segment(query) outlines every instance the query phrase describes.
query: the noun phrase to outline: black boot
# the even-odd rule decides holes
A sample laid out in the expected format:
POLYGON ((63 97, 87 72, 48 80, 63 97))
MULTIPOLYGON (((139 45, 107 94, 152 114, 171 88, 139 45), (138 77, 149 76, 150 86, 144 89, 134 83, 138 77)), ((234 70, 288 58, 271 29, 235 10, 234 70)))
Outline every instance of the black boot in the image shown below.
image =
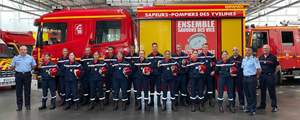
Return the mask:
POLYGON ((122 106, 122 110, 125 111, 126 109, 127 101, 126 101, 124 102, 123 102, 122 106))
MULTIPOLYGON (((193 112, 197 111, 195 109, 195 103, 194 102, 190 104, 192 105, 191 108, 192 113, 193 112)), ((199 104, 200 106, 202 105, 200 104, 199 104)))
POLYGON ((150 103, 147 105, 152 106, 154 105, 154 95, 151 95, 150 98, 150 103))
POLYGON ((46 104, 47 103, 43 102, 41 107, 37 108, 40 110, 46 109, 46 104))
POLYGON ((166 102, 164 100, 162 107, 162 109, 160 110, 165 111, 166 109, 166 102))
POLYGON ((71 108, 70 105, 70 103, 67 103, 65 107, 64 106, 63 110, 67 110, 71 108))
POLYGON ((141 102, 139 101, 137 106, 135 110, 137 111, 141 110, 141 102))
POLYGON ((113 111, 117 110, 118 108, 118 101, 114 101, 114 106, 113 111))
POLYGON ((220 113, 224 113, 224 109, 223 108, 222 103, 219 103, 219 111, 220 113))
POLYGON ((210 107, 214 107, 213 98, 210 98, 209 101, 209 105, 210 107))
POLYGON ((106 109, 104 107, 104 102, 102 101, 100 101, 100 106, 101 110, 102 110, 106 109))
POLYGON ((158 107, 161 107, 162 106, 161 101, 161 96, 159 94, 157 97, 157 103, 158 107))
POLYGON ((203 106, 202 106, 200 102, 199 106, 199 110, 200 112, 204 112, 203 106))
POLYGON ((235 109, 233 104, 230 104, 230 111, 233 113, 235 113, 235 109))
POLYGON ((61 99, 63 100, 59 103, 59 106, 61 106, 65 105, 65 99, 61 99))
POLYGON ((109 96, 106 96, 104 100, 104 105, 109 105, 109 96))
POLYGON ((178 97, 179 96, 175 97, 175 106, 178 106, 178 97))
POLYGON ((149 109, 147 102, 149 101, 144 101, 145 105, 145 110, 150 111, 150 107, 149 109))
POLYGON ((187 102, 186 97, 183 97, 183 105, 187 107, 189 106, 187 102))
POLYGON ((82 106, 88 104, 89 101, 88 96, 85 96, 82 103, 79 105, 82 106))
POLYGON ((78 104, 74 104, 74 110, 78 110, 78 104))
POLYGON ((94 101, 90 101, 90 106, 88 110, 93 110, 94 108, 94 101))
MULTIPOLYGON (((135 98, 135 105, 138 105, 138 101, 136 97, 135 98)), ((144 103, 147 104, 148 104, 148 102, 144 103)))
POLYGON ((49 110, 53 110, 57 107, 54 105, 53 105, 49 108, 49 110))
POLYGON ((127 94, 128 102, 127 100, 126 105, 130 105, 130 94, 131 96, 130 92, 128 93, 127 94))
POLYGON ((177 111, 177 109, 175 103, 176 102, 172 102, 172 109, 173 111, 177 111))

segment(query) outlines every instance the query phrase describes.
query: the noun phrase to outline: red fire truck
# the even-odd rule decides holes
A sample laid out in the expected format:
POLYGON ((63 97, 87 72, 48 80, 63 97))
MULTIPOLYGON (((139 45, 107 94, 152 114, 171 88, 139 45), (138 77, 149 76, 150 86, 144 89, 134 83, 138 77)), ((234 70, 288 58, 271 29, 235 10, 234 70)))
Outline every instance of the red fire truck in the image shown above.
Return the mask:
POLYGON ((32 32, 23 32, 7 31, 2 31, 0 28, 0 37, 7 45, 10 50, 12 50, 12 51, 14 55, 18 55, 19 53, 19 49, 18 49, 20 45, 24 45, 27 46, 28 52, 28 54, 31 54, 31 52, 33 49, 35 44, 35 40, 32 35, 32 32))
MULTIPOLYGON (((76 60, 80 60, 80 57, 84 55, 84 48, 89 45, 92 49, 92 52, 99 51, 102 60, 108 53, 107 48, 111 45, 115 47, 115 52, 122 51, 128 53, 130 44, 137 44, 137 50, 142 49, 148 54, 152 51, 151 43, 155 42, 158 43, 158 51, 163 54, 165 50, 170 50, 175 53, 175 46, 178 42, 182 44, 184 53, 191 55, 191 51, 195 49, 201 51, 202 44, 207 43, 210 45, 209 51, 219 59, 222 50, 226 50, 231 51, 234 46, 240 47, 240 54, 244 55, 244 50, 246 45, 244 41, 245 25, 245 8, 246 4, 183 4, 180 6, 162 6, 158 5, 155 7, 144 7, 138 8, 136 24, 126 10, 122 9, 98 9, 76 10, 56 10, 52 13, 46 14, 34 21, 34 25, 38 27, 36 44, 36 48, 32 51, 32 55, 40 66, 43 60, 43 54, 47 52, 51 53, 51 60, 56 63, 58 58, 62 56, 62 49, 66 47, 72 52, 76 53, 76 60), (52 37, 43 37, 44 33, 52 34, 52 37)), ((33 80, 41 80, 37 66, 33 76, 33 80)), ((79 81, 80 96, 82 96, 81 89, 81 81, 79 81)))
POLYGON ((257 57, 263 54, 262 46, 265 44, 269 44, 271 48, 271 53, 275 55, 278 59, 281 65, 281 70, 277 75, 277 82, 282 83, 282 78, 292 78, 299 79, 300 77, 300 52, 299 33, 299 29, 298 27, 288 26, 265 26, 267 27, 262 27, 250 28, 246 30, 246 39, 247 45, 252 46, 254 52, 257 56, 257 57))

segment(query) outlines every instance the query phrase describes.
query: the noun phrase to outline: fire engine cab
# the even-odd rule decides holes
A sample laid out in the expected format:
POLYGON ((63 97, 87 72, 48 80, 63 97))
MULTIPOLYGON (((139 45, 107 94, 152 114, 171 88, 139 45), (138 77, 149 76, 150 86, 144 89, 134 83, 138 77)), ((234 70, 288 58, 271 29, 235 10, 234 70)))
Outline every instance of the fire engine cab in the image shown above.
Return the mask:
POLYGON ((281 67, 281 71, 277 73, 277 82, 282 83, 282 79, 280 78, 292 78, 299 79, 300 77, 300 51, 299 32, 299 28, 296 26, 267 26, 263 27, 258 27, 246 29, 246 41, 247 45, 252 46, 253 50, 253 53, 258 57, 263 54, 263 45, 266 44, 270 45, 271 50, 270 53, 276 55, 280 63, 281 67))

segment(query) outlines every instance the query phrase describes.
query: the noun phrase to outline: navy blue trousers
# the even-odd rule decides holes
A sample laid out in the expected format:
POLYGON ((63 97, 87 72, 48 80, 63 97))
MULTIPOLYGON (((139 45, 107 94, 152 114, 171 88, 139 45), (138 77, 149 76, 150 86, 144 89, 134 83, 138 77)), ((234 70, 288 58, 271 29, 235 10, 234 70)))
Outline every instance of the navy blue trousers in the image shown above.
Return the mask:
POLYGON ((103 80, 98 80, 96 81, 90 81, 90 92, 91 90, 90 96, 90 100, 93 101, 94 101, 96 97, 96 94, 97 90, 95 89, 98 89, 99 99, 101 101, 103 101, 105 98, 103 94, 103 80))
POLYGON ((175 100, 175 89, 176 85, 175 87, 176 80, 172 79, 163 79, 162 83, 163 85, 163 94, 162 101, 166 101, 167 99, 168 85, 170 86, 170 90, 171 98, 170 98, 173 103, 175 100))
POLYGON ((83 96, 86 97, 89 95, 89 82, 88 77, 86 74, 83 78, 82 82, 83 86, 83 96))
POLYGON ((247 110, 249 110, 251 112, 255 112, 256 110, 257 99, 256 98, 256 85, 257 85, 256 83, 257 79, 255 75, 254 76, 248 77, 245 76, 243 80, 243 86, 247 102, 247 110))
POLYGON ((261 100, 260 105, 263 107, 267 106, 266 105, 266 89, 268 89, 270 98, 271 100, 271 107, 273 108, 277 108, 276 89, 275 91, 276 85, 276 79, 274 74, 261 74, 259 79, 261 92, 261 100))
POLYGON ((23 104, 23 86, 24 88, 25 104, 26 107, 30 107, 31 104, 30 104, 31 84, 31 73, 22 74, 18 73, 15 74, 16 87, 16 91, 17 105, 20 108, 22 108, 23 104))
POLYGON ((128 100, 127 95, 127 88, 128 80, 126 79, 113 79, 113 92, 114 90, 113 95, 114 93, 113 97, 114 95, 113 99, 114 101, 118 101, 119 99, 119 94, 121 88, 122 94, 122 101, 124 102, 128 100))
POLYGON ((187 96, 187 92, 186 89, 187 91, 186 86, 186 74, 182 74, 184 75, 177 75, 176 78, 176 84, 175 93, 175 97, 178 97, 179 95, 179 90, 181 92, 181 96, 186 97, 187 96))
POLYGON ((157 95, 160 96, 161 94, 161 75, 150 75, 150 95, 154 96, 152 95, 154 95, 155 86, 156 84, 157 95))
POLYGON ((234 104, 233 95, 233 78, 231 77, 219 77, 219 81, 218 82, 219 84, 218 103, 223 103, 223 97, 225 86, 225 84, 227 88, 228 100, 230 104, 234 104))
POLYGON ((59 94, 61 99, 65 99, 65 90, 66 92, 65 87, 65 77, 64 76, 60 76, 59 78, 59 82, 60 86, 59 85, 60 89, 59 87, 60 91, 60 93, 59 94))
POLYGON ((149 80, 147 79, 139 79, 135 78, 136 83, 135 81, 137 92, 136 97, 138 101, 141 101, 142 95, 141 97, 142 87, 144 91, 144 100, 147 101, 149 100, 148 90, 148 86, 149 80))
POLYGON ((205 78, 203 77, 199 77, 201 78, 190 78, 191 88, 191 92, 190 101, 193 103, 200 102, 198 103, 203 103, 204 99, 203 93, 205 81, 205 78), (196 91, 198 92, 198 96, 197 98, 196 95, 196 91), (198 101, 197 99, 198 98, 198 101))
POLYGON ((66 92, 66 103, 70 103, 71 99, 71 93, 72 93, 74 104, 78 104, 79 99, 78 96, 78 81, 77 79, 72 81, 67 81, 65 82, 66 92))
POLYGON ((48 89, 50 89, 51 99, 51 104, 52 106, 55 105, 56 99, 56 95, 55 84, 55 80, 52 79, 50 80, 43 79, 42 82, 42 89, 43 93, 42 102, 45 103, 46 103, 47 99, 48 89))
POLYGON ((106 84, 105 88, 106 86, 105 97, 109 99, 110 93, 111 92, 115 92, 112 90, 113 84, 112 76, 109 76, 105 77, 105 86, 106 84))
POLYGON ((243 77, 233 77, 233 98, 235 102, 236 95, 235 91, 237 87, 237 91, 238 89, 237 93, 238 93, 239 105, 243 105, 243 106, 245 105, 245 101, 243 87, 243 77))
POLYGON ((127 93, 129 96, 126 97, 130 97, 131 93, 130 95, 131 91, 132 86, 133 84, 134 91, 133 91, 136 98, 137 88, 136 90, 136 85, 134 84, 136 84, 134 79, 136 78, 132 76, 134 76, 135 75, 130 75, 128 79, 127 92, 127 93))
POLYGON ((212 98, 213 96, 213 90, 212 77, 214 77, 209 74, 205 74, 205 83, 207 87, 208 95, 209 98, 212 98))

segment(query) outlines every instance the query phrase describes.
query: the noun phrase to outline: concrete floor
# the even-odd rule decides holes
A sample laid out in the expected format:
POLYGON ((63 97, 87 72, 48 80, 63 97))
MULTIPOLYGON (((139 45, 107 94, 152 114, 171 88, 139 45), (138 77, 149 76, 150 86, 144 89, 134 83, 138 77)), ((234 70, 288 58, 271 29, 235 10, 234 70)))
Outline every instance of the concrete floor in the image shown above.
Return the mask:
MULTIPOLYGON (((40 91, 32 90, 31 101, 31 110, 29 111, 24 108, 23 106, 23 110, 18 112, 14 110, 16 110, 16 104, 15 89, 11 89, 10 87, 4 87, 0 88, 0 120, 99 120, 97 119, 106 120, 133 120, 137 119, 146 120, 193 120, 197 119, 216 120, 221 120, 219 119, 228 120, 266 120, 270 119, 275 120, 299 120, 300 118, 298 116, 300 112, 300 83, 297 79, 292 81, 284 81, 284 85, 278 85, 277 88, 278 110, 276 113, 271 113, 270 100, 267 95, 267 108, 264 110, 257 110, 255 115, 251 117, 244 113, 238 110, 238 107, 236 107, 236 113, 231 113, 225 106, 227 103, 227 101, 224 102, 225 111, 223 114, 219 113, 217 105, 211 109, 206 102, 204 109, 206 110, 203 113, 199 111, 193 112, 190 111, 190 107, 179 106, 177 107, 178 111, 177 112, 171 111, 170 103, 167 104, 167 111, 164 112, 159 109, 161 108, 154 107, 156 108, 150 107, 152 111, 135 111, 134 105, 132 104, 128 107, 127 111, 121 111, 121 104, 119 101, 119 109, 116 111, 112 111, 113 107, 112 101, 109 106, 105 106, 105 110, 100 110, 99 105, 96 106, 94 110, 88 112, 88 105, 81 107, 76 111, 72 109, 65 111, 64 112, 63 107, 58 107, 54 110, 51 111, 48 109, 50 106, 50 101, 47 102, 48 108, 40 111, 38 108, 41 104, 41 98, 42 93, 40 91)), ((258 105, 260 100, 259 89, 258 91, 258 105)), ((227 97, 226 93, 224 97, 227 97)), ((59 103, 59 97, 57 101, 59 103)), ((215 105, 217 102, 215 100, 215 105)))

